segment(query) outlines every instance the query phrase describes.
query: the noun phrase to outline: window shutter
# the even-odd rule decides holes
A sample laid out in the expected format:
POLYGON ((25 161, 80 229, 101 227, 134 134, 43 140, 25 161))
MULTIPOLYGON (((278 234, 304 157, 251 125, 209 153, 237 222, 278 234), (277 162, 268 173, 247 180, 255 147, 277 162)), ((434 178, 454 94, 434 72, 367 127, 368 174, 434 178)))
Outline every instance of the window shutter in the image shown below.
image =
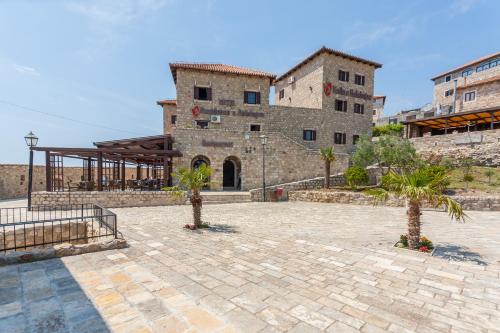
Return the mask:
POLYGON ((198 87, 194 86, 194 99, 199 99, 199 92, 198 87))
POLYGON ((256 95, 256 104, 260 104, 261 103, 260 100, 260 92, 257 92, 256 95))
POLYGON ((349 72, 346 72, 346 82, 349 82, 349 72))
POLYGON ((312 131, 312 138, 315 142, 316 138, 316 131, 312 131))
POLYGON ((306 140, 306 132, 307 131, 303 130, 303 140, 306 140))
POLYGON ((342 136, 342 144, 345 144, 346 142, 346 133, 343 133, 342 136))
POLYGON ((207 100, 211 101, 212 99, 212 88, 207 88, 207 100))
POLYGON ((248 92, 244 91, 244 103, 247 104, 248 104, 248 92))

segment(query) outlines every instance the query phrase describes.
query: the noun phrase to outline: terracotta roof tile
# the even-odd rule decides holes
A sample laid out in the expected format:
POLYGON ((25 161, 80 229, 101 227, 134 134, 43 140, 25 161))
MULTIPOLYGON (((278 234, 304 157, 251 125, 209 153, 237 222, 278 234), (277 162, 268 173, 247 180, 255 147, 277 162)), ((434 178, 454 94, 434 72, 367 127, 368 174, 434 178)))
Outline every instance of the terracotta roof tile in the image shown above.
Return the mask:
POLYGON ((177 101, 174 99, 167 99, 163 100, 157 101, 157 104, 162 106, 165 105, 177 105, 177 101))
POLYGON ((169 63, 170 67, 175 83, 177 78, 176 71, 179 68, 190 69, 195 70, 215 72, 242 75, 255 76, 262 77, 266 77, 272 80, 276 77, 274 74, 258 70, 248 68, 216 63, 169 63))
POLYGON ((373 66, 376 68, 380 68, 383 66, 379 63, 375 62, 355 56, 336 50, 323 46, 318 50, 293 67, 285 73, 279 76, 275 81, 276 82, 280 81, 287 76, 313 59, 323 53, 326 53, 346 58, 351 60, 356 61, 373 66))
POLYGON ((444 72, 431 78, 431 80, 434 80, 440 77, 453 73, 453 72, 468 68, 469 67, 480 63, 487 60, 500 56, 500 52, 498 52, 482 57, 478 58, 462 65, 454 68, 446 72, 444 72))

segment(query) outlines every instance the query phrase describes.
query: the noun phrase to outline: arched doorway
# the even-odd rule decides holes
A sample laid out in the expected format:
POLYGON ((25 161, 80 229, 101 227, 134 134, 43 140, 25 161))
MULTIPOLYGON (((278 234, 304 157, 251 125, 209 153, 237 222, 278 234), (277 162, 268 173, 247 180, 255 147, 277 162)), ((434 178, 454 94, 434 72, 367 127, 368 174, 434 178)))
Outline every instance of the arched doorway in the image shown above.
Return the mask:
POLYGON ((238 158, 233 156, 230 156, 225 159, 223 163, 223 190, 241 190, 241 164, 238 158))
MULTIPOLYGON (((191 168, 194 169, 198 168, 200 165, 205 164, 206 166, 210 166, 210 161, 208 157, 201 155, 197 155, 199 156, 194 157, 191 162, 191 168)), ((209 190, 210 188, 210 186, 206 186, 205 188, 204 186, 204 190, 209 190)), ((209 179, 209 184, 210 182, 210 177, 209 179)))

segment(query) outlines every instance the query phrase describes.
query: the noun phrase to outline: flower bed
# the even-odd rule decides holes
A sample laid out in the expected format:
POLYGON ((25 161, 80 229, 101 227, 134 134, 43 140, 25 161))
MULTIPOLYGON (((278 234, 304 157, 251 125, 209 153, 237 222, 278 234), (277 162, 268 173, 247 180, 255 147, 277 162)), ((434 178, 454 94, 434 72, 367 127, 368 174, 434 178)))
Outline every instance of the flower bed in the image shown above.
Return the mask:
MULTIPOLYGON (((420 252, 431 253, 434 248, 434 246, 431 240, 424 236, 420 236, 420 241, 416 249, 420 252)), ((400 240, 393 246, 400 248, 408 249, 408 238, 406 234, 400 236, 400 240)))

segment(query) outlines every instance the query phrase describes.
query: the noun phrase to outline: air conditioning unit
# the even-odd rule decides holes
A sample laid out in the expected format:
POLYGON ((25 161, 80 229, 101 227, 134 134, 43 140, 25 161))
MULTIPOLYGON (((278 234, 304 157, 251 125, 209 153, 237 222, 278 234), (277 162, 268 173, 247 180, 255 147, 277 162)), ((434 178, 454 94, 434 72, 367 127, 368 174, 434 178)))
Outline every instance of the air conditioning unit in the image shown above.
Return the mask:
POLYGON ((213 123, 220 123, 221 121, 221 116, 219 115, 211 115, 210 117, 210 121, 213 123))
POLYGON ((290 76, 288 79, 288 83, 290 84, 295 82, 295 76, 290 76))

